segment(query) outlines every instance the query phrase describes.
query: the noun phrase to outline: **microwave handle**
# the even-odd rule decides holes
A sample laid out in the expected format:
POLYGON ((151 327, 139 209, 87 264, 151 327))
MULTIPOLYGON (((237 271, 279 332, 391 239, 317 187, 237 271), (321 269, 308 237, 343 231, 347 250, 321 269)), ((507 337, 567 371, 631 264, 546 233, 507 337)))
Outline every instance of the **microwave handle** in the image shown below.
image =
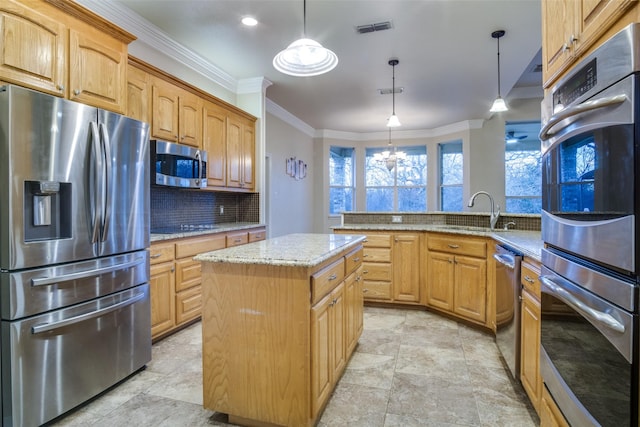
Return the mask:
POLYGON ((566 119, 583 113, 602 108, 623 103, 628 99, 626 95, 622 94, 613 96, 587 101, 577 105, 569 107, 551 116, 546 125, 540 130, 539 138, 544 141, 556 134, 558 132, 551 132, 551 128, 566 119))
MULTIPOLYGON (((195 158, 197 159, 198 163, 198 173, 199 177, 203 179, 206 178, 203 176, 202 163, 202 159, 200 150, 197 150, 195 154, 195 158)), ((200 180, 199 178, 197 179, 196 180, 196 184, 200 185, 200 180)))

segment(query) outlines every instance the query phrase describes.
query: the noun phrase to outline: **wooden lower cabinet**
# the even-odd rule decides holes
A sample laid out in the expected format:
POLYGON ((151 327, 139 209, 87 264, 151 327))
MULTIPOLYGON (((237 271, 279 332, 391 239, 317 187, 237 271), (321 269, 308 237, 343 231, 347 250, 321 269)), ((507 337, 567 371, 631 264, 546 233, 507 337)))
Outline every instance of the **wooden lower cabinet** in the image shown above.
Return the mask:
POLYGON ((201 317, 202 305, 202 280, 201 263, 192 259, 195 255, 227 247, 227 241, 233 241, 237 235, 244 235, 243 243, 248 243, 248 235, 259 236, 252 241, 264 240, 265 227, 259 227, 254 229, 225 233, 209 234, 202 236, 166 241, 152 242, 150 249, 150 286, 152 339, 157 340, 173 333, 201 317))
POLYGON ((540 403, 540 409, 539 413, 540 417, 540 427, 569 427, 568 423, 555 403, 553 399, 545 387, 543 387, 540 403))
POLYGON ((426 260, 427 268, 426 305, 480 324, 485 325, 487 321, 487 276, 486 243, 484 239, 471 238, 457 235, 442 235, 435 233, 427 235, 427 251, 426 260))
POLYGON ((540 283, 538 278, 540 274, 540 266, 536 261, 525 259, 521 268, 522 297, 521 310, 521 367, 520 377, 523 387, 536 410, 540 415, 543 383, 540 371, 540 343, 541 333, 540 324, 541 316, 540 283))
POLYGON ((393 300, 399 302, 416 304, 420 302, 420 267, 419 262, 420 258, 421 238, 421 234, 415 233, 395 233, 393 237, 393 300))

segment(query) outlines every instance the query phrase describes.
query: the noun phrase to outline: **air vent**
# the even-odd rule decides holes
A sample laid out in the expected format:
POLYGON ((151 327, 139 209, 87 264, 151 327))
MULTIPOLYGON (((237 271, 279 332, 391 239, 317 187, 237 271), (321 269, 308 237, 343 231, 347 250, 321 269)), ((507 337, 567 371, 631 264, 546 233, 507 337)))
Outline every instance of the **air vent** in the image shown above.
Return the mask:
MULTIPOLYGON (((385 95, 392 94, 394 91, 392 88, 385 88, 381 89, 378 89, 379 94, 381 95, 385 95)), ((402 87, 396 87, 395 90, 395 93, 398 94, 403 93, 404 88, 402 87)))
POLYGON ((373 32, 387 30, 392 28, 392 24, 391 21, 384 21, 384 22, 362 25, 356 27, 356 32, 360 34, 370 33, 373 32))
POLYGON ((531 71, 535 73, 541 73, 542 71, 542 64, 536 64, 532 69, 531 71))

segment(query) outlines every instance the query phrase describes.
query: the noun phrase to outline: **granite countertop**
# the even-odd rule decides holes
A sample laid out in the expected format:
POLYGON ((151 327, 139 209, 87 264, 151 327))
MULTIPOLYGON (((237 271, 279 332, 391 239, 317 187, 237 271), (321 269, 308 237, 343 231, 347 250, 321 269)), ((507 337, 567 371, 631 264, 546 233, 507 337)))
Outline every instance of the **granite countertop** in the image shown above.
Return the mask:
POLYGON ((364 236, 337 234, 291 234, 269 239, 244 245, 222 249, 197 255, 194 261, 243 264, 253 264, 298 267, 314 267, 342 252, 358 245, 364 240, 364 236))
POLYGON ((237 231, 245 229, 249 229, 259 227, 264 227, 264 224, 256 223, 249 223, 240 222, 236 223, 226 223, 216 224, 216 228, 203 230, 185 231, 181 231, 173 233, 150 233, 150 242, 192 237, 202 235, 220 233, 232 231, 237 231))
POLYGON ((345 225, 333 227, 334 230, 371 231, 427 231, 486 237, 492 238, 499 243, 503 243, 515 249, 520 251, 526 256, 541 262, 541 251, 543 247, 543 243, 540 231, 502 230, 501 229, 491 230, 485 227, 436 224, 345 224, 345 225))

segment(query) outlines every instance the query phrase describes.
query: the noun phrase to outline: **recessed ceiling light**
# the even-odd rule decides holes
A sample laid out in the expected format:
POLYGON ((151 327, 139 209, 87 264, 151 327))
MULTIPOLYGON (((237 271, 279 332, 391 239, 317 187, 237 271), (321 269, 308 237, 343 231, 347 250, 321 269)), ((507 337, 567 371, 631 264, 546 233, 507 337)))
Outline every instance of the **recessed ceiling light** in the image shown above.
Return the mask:
POLYGON ((258 22, 255 18, 248 16, 246 16, 242 18, 241 22, 246 26, 255 26, 259 23, 258 22))

